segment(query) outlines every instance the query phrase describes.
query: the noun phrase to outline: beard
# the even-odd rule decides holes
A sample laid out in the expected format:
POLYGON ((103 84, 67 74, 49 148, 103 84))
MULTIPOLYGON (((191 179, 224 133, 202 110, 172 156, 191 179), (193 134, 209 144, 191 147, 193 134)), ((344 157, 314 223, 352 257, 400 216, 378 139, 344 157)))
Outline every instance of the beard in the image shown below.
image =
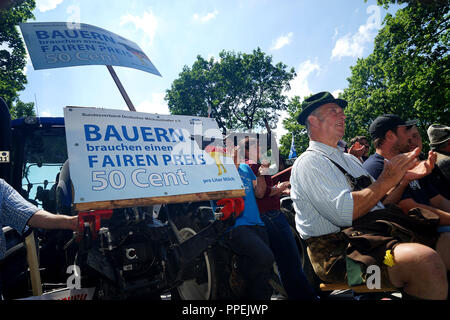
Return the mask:
POLYGON ((398 151, 397 152, 397 154, 402 153, 406 153, 410 151, 411 147, 409 143, 406 143, 402 144, 398 140, 394 146, 394 150, 398 151))

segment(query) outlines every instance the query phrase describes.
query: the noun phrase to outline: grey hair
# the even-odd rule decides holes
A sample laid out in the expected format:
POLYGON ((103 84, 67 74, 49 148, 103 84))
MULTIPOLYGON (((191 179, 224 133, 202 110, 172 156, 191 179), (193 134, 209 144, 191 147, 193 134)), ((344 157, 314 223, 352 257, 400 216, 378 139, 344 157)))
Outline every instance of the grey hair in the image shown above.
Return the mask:
POLYGON ((311 125, 309 120, 309 116, 313 115, 314 116, 318 117, 321 121, 322 120, 319 114, 320 113, 319 111, 320 107, 310 113, 307 118, 305 122, 305 126, 307 131, 308 136, 311 137, 311 133, 310 128, 311 125))

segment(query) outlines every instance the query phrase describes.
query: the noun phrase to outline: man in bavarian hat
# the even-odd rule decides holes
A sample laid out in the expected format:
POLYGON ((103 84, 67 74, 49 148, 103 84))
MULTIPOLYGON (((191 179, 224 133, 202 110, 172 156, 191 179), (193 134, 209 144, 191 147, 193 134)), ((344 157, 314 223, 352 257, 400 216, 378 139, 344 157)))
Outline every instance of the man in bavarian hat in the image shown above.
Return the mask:
POLYGON ((355 157, 339 150, 336 145, 345 133, 345 115, 343 110, 348 105, 345 100, 335 98, 328 92, 321 92, 306 99, 302 104, 302 110, 297 119, 299 123, 306 126, 310 141, 308 149, 294 163, 291 175, 291 195, 296 213, 296 228, 307 244, 307 251, 316 274, 325 282, 347 282, 351 285, 362 284, 367 277, 367 267, 371 265, 379 266, 382 286, 391 286, 402 289, 402 297, 446 300, 448 289, 446 273, 450 268, 449 243, 440 243, 440 247, 433 249, 434 243, 421 244, 410 238, 400 238, 396 235, 408 232, 424 242, 432 242, 433 236, 437 236, 437 228, 436 217, 432 215, 427 217, 429 237, 410 231, 414 226, 421 223, 403 214, 398 208, 385 207, 380 201, 388 191, 397 185, 409 170, 417 164, 418 149, 408 153, 401 153, 386 163, 382 172, 377 180, 373 180, 355 157), (376 235, 371 232, 377 230, 376 235), (386 230, 392 231, 389 235, 386 230))
POLYGON ((431 149, 437 153, 437 159, 435 167, 430 177, 433 182, 433 184, 439 191, 443 196, 450 200, 450 127, 445 125, 433 124, 428 128, 427 133, 429 138, 430 144, 431 149))

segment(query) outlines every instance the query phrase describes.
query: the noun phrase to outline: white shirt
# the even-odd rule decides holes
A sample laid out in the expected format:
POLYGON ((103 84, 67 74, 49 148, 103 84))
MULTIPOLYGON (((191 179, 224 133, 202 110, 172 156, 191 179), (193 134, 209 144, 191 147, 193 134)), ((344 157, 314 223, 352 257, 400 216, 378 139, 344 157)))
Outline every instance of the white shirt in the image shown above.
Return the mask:
MULTIPOLYGON (((341 166, 350 174, 356 178, 362 175, 369 175, 357 158, 338 149, 316 141, 310 141, 308 151, 303 153, 295 162, 292 169, 290 181, 291 185, 291 196, 296 214, 295 218, 297 231, 303 239, 339 232, 342 227, 348 227, 352 225, 353 205, 352 191, 344 175, 325 155, 341 166)), ((370 211, 385 207, 380 202, 370 211)))

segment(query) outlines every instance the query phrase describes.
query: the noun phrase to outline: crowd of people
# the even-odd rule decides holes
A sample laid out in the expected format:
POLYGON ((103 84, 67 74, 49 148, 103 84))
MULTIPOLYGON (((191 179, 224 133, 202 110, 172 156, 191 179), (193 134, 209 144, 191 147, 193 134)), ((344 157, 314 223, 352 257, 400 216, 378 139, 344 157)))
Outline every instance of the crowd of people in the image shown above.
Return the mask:
MULTIPOLYGON (((285 216, 280 211, 280 194, 291 195, 295 210, 296 230, 307 244, 307 253, 317 276, 324 282, 333 283, 364 284, 367 274, 367 267, 375 265, 380 267, 382 287, 400 289, 403 299, 446 299, 448 295, 447 273, 450 268, 450 234, 449 165, 450 127, 443 125, 432 125, 428 130, 431 149, 426 157, 422 155, 422 138, 417 127, 418 120, 404 120, 393 114, 382 115, 374 119, 368 130, 376 153, 369 156, 370 146, 368 136, 357 136, 351 140, 349 146, 342 140, 345 133, 345 116, 344 112, 347 102, 341 99, 336 99, 326 91, 305 99, 297 122, 306 126, 310 141, 309 147, 294 163, 289 181, 274 185, 270 175, 264 175, 264 163, 249 156, 249 150, 258 149, 257 142, 247 138, 241 141, 235 149, 236 154, 242 149, 241 157, 235 156, 235 162, 243 181, 250 179, 254 183, 246 182, 246 201, 257 201, 245 209, 244 217, 251 214, 261 218, 254 224, 259 226, 264 244, 251 250, 239 241, 234 245, 241 248, 242 259, 248 259, 248 264, 241 264, 243 270, 250 271, 260 261, 275 261, 278 267, 280 279, 290 299, 319 299, 303 274, 297 248, 285 216), (257 254, 263 251, 267 253, 265 259, 257 254), (250 260, 255 263, 250 267, 250 260)), ((259 295, 246 294, 247 298, 270 299, 270 290, 257 290, 259 295)), ((264 286, 268 286, 268 270, 272 267, 267 262, 265 271, 264 286)), ((261 287, 262 283, 258 282, 256 288, 261 287)), ((248 278, 248 284, 255 280, 248 278)))
MULTIPOLYGON (((297 121, 305 126, 310 140, 308 149, 298 157, 293 165, 289 181, 275 183, 268 173, 268 163, 261 161, 258 155, 253 159, 249 154, 250 150, 258 150, 258 142, 250 138, 243 139, 233 150, 234 162, 245 188, 245 210, 236 218, 234 226, 225 234, 226 243, 238 254, 237 268, 245 283, 244 298, 261 300, 270 299, 272 291, 268 281, 275 261, 278 268, 279 276, 289 299, 318 300, 318 294, 311 286, 302 269, 301 259, 294 236, 285 215, 280 210, 280 195, 290 195, 295 211, 296 230, 307 245, 307 253, 315 273, 323 282, 334 283, 364 284, 369 266, 376 265, 381 269, 381 286, 399 288, 404 299, 429 299, 444 300, 448 298, 448 272, 450 268, 450 187, 450 126, 432 124, 427 131, 431 149, 425 157, 422 153, 422 138, 417 127, 419 120, 403 120, 399 115, 385 114, 375 118, 368 129, 370 137, 358 136, 351 139, 348 149, 343 140, 345 132, 345 109, 347 101, 334 98, 329 92, 322 92, 305 99, 297 121), (369 156, 371 139, 375 153, 369 156)), ((77 217, 51 214, 27 202, 4 181, 0 179, 0 220, 3 225, 10 225, 21 233, 27 226, 43 228, 77 229, 77 217)), ((5 252, 4 237, 0 229, 0 260, 5 252)))
POLYGON ((450 234, 448 230, 450 211, 450 203, 448 198, 449 182, 449 163, 450 127, 443 125, 432 125, 428 130, 431 149, 426 158, 421 160, 422 142, 414 120, 405 121, 396 115, 388 114, 382 115, 373 120, 368 130, 376 153, 368 157, 368 137, 355 137, 348 150, 343 152, 338 146, 345 133, 345 109, 347 101, 335 98, 328 92, 321 92, 305 100, 298 118, 299 123, 306 126, 310 141, 308 149, 294 162, 291 175, 291 195, 296 213, 296 228, 307 244, 308 255, 316 273, 323 282, 346 282, 353 284, 364 283, 368 266, 375 265, 381 268, 381 286, 399 288, 404 299, 448 299, 448 283, 447 274, 450 267, 450 234))

